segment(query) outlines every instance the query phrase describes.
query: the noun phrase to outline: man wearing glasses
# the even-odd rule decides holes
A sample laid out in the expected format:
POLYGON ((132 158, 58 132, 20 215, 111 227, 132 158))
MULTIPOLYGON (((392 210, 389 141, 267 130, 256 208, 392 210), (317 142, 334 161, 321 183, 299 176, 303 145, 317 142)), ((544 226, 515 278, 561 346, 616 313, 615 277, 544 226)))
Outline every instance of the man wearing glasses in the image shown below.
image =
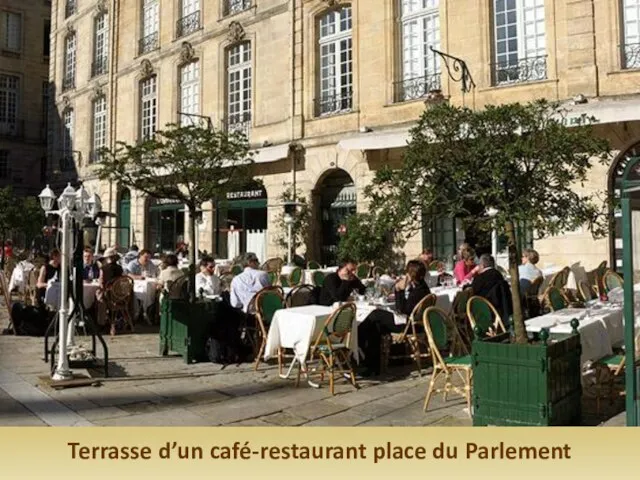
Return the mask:
POLYGON ((201 291, 203 295, 220 295, 221 291, 221 287, 220 278, 214 274, 215 268, 215 262, 213 258, 209 257, 203 257, 200 263, 200 272, 196 276, 196 294, 199 295, 201 291))

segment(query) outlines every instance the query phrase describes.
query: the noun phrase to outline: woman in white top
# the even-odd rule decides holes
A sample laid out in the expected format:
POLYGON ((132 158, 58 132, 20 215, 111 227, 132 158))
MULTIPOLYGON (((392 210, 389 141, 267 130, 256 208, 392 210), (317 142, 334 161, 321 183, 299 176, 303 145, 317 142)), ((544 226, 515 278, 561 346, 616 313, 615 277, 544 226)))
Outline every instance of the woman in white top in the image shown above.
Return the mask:
POLYGON ((210 257, 204 257, 200 263, 200 272, 196 276, 196 294, 198 297, 202 291, 202 295, 218 295, 221 293, 220 280, 218 276, 214 274, 215 266, 215 261, 210 257))

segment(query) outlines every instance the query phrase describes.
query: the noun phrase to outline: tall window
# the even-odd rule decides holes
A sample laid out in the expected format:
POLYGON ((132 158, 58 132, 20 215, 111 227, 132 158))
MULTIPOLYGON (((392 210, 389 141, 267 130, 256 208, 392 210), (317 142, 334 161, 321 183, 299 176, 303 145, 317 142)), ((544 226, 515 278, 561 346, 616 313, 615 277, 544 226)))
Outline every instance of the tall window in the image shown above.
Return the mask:
POLYGON ((185 65, 180 68, 180 109, 181 117, 180 119, 181 125, 190 125, 198 123, 195 117, 190 117, 189 114, 198 115, 200 112, 200 101, 199 97, 200 89, 200 67, 198 61, 194 61, 185 65))
POLYGON ((107 104, 105 96, 100 96, 93 101, 93 145, 92 152, 89 159, 93 162, 99 161, 100 157, 100 150, 106 146, 107 124, 107 104))
POLYGON ((46 80, 42 82, 42 112, 41 135, 42 140, 46 140, 48 136, 48 128, 49 106, 49 84, 46 80))
POLYGON ((439 60, 429 47, 440 49, 439 0, 400 0, 402 48, 402 81, 396 85, 396 101, 404 101, 422 97, 431 91, 440 89, 440 67, 439 60))
POLYGON ((224 0, 224 15, 232 15, 243 11, 249 9, 252 5, 252 0, 224 0))
POLYGON ((66 37, 65 42, 64 74, 63 77, 63 91, 70 89, 75 87, 76 63, 76 37, 75 33, 71 33, 66 37))
POLYGON ((140 134, 143 140, 148 139, 154 134, 157 128, 157 76, 152 76, 142 81, 140 85, 140 104, 141 120, 140 125, 141 129, 140 134))
POLYGON ((228 94, 227 105, 227 127, 229 131, 241 131, 248 136, 251 123, 252 79, 251 46, 250 42, 244 42, 231 47, 228 51, 227 72, 228 77, 227 82, 227 90, 228 94))
POLYGON ((49 57, 50 53, 50 40, 51 28, 51 24, 50 20, 45 20, 43 28, 43 57, 49 57))
POLYGON ((9 151, 5 150, 0 150, 0 179, 4 179, 8 178, 9 174, 9 151))
POLYGON ((200 0, 181 0, 181 16, 177 23, 177 36, 178 38, 192 33, 200 28, 200 0))
POLYGON ((159 48, 159 0, 143 0, 142 19, 142 37, 140 40, 139 49, 139 53, 142 54, 152 51, 159 48))
POLYGON ((92 76, 101 75, 108 71, 108 13, 102 13, 95 18, 94 23, 94 55, 92 67, 92 76))
POLYGON ((542 80, 547 78, 545 28, 544 0, 494 0, 495 52, 496 63, 494 67, 494 83, 499 84, 542 80))
POLYGON ((17 13, 4 11, 6 12, 1 12, 0 19, 2 23, 0 31, 2 35, 2 49, 12 52, 17 53, 21 52, 22 38, 22 16, 17 13))
POLYGON ((74 133, 74 113, 73 109, 66 109, 63 113, 62 143, 62 149, 61 170, 68 170, 72 168, 73 164, 73 153, 74 147, 73 143, 74 133))
POLYGON ((640 68, 640 0, 623 0, 622 4, 623 8, 623 55, 623 68, 640 68))
POLYGON ((20 82, 19 77, 5 74, 0 74, 0 134, 14 136, 20 133, 18 117, 19 94, 20 82))
POLYGON ((337 113, 352 110, 352 10, 350 6, 345 6, 338 9, 329 11, 320 18, 319 25, 319 50, 320 72, 319 100, 317 104, 317 114, 321 115, 337 113))
POLYGON ((65 18, 66 18, 76 13, 77 9, 77 0, 66 0, 65 3, 65 18))

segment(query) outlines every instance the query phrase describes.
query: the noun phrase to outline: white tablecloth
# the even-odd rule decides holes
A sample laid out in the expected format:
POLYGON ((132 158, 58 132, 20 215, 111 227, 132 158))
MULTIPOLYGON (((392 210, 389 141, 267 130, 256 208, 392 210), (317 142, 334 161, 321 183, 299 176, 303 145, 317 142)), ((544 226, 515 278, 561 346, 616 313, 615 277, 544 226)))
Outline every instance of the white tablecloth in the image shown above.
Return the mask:
POLYGON ((157 289, 157 284, 156 280, 152 279, 146 279, 142 280, 134 280, 134 298, 141 303, 144 310, 146 311, 155 301, 158 290, 157 289))
MULTIPOLYGON (((339 267, 328 267, 326 268, 317 270, 315 269, 309 269, 303 270, 303 278, 305 284, 313 285, 313 274, 317 271, 322 272, 325 276, 331 273, 335 273, 339 267)), ((297 267, 290 265, 283 265, 280 273, 284 275, 288 275, 297 267)))
MULTIPOLYGON (((278 310, 274 315, 267 337, 267 343, 264 356, 265 360, 270 358, 277 357, 279 347, 293 349, 297 360, 304 364, 310 347, 321 331, 324 323, 333 310, 332 307, 311 305, 278 310)), ((349 347, 354 356, 358 359, 358 347, 357 322, 354 318, 349 347)))
MULTIPOLYGON (((45 294, 45 303, 55 309, 59 309, 60 301, 60 282, 52 282, 47 288, 45 294)), ((95 300, 96 293, 99 287, 97 282, 92 283, 83 283, 83 302, 86 309, 91 308, 95 300)), ((70 282, 69 286, 70 292, 73 287, 70 282)))
POLYGON ((577 318, 580 323, 578 329, 581 338, 582 350, 581 362, 594 361, 613 353, 612 347, 621 343, 624 337, 623 316, 621 308, 605 307, 597 310, 592 309, 588 318, 586 309, 576 309, 568 308, 530 319, 526 321, 526 328, 528 332, 538 332, 543 328, 549 328, 550 333, 569 334, 573 331, 570 323, 573 318, 577 318))
POLYGON ((28 281, 28 277, 30 273, 35 267, 31 262, 25 261, 20 261, 16 266, 13 271, 8 286, 10 292, 17 288, 18 293, 23 293, 27 286, 28 281))

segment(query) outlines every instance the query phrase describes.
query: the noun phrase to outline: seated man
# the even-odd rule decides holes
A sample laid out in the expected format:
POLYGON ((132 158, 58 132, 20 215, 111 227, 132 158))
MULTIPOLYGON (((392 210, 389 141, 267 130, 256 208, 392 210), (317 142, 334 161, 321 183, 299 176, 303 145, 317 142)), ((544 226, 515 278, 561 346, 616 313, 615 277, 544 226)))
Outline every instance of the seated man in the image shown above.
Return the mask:
POLYGON ((205 256, 202 259, 200 263, 200 273, 197 274, 195 278, 196 286, 196 295, 200 295, 200 291, 204 295, 219 295, 221 292, 221 287, 220 278, 215 273, 215 262, 213 258, 205 256))
POLYGON ((520 283, 520 292, 524 295, 535 279, 542 276, 542 272, 539 268, 535 267, 539 260, 539 255, 537 251, 532 249, 524 249, 522 253, 522 264, 518 267, 520 283))
POLYGON ((417 260, 421 261, 425 266, 428 271, 430 265, 434 260, 434 256, 432 250, 426 247, 418 257, 417 260))
POLYGON ((500 272, 495 269, 495 260, 490 254, 482 254, 479 260, 479 273, 476 275, 471 284, 473 295, 484 297, 494 306, 501 316, 502 320, 506 327, 512 314, 511 293, 508 284, 500 272))
POLYGON ((362 282, 357 278, 356 273, 357 266, 355 261, 350 260, 346 260, 341 263, 337 272, 329 274, 325 277, 323 285, 320 292, 319 301, 320 305, 330 306, 337 302, 343 302, 347 301, 355 289, 359 294, 364 294, 366 289, 362 282))
POLYGON ((94 259, 93 251, 89 248, 85 248, 83 252, 83 280, 90 282, 94 280, 98 280, 100 273, 100 271, 98 266, 94 259))
POLYGON ((138 258, 127 264, 125 269, 128 275, 135 280, 149 278, 156 278, 158 275, 158 269, 155 264, 151 260, 151 251, 144 249, 139 252, 138 258))
POLYGON ((231 283, 230 290, 230 305, 235 308, 240 308, 246 313, 254 313, 248 312, 248 308, 251 301, 256 294, 265 287, 270 286, 271 283, 267 272, 260 270, 260 266, 259 261, 255 253, 247 253, 243 255, 242 262, 244 269, 242 273, 234 277, 231 283))
POLYGON ((127 265, 134 260, 139 256, 139 250, 138 246, 134 244, 129 249, 125 254, 123 258, 123 261, 124 265, 127 265))

